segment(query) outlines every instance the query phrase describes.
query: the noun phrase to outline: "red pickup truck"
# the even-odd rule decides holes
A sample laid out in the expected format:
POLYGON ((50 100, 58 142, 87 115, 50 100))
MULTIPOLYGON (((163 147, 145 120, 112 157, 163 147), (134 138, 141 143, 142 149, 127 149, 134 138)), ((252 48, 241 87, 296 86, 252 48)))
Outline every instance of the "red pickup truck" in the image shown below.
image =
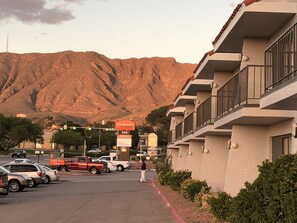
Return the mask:
POLYGON ((56 166, 58 170, 62 171, 79 170, 88 171, 93 174, 99 174, 105 169, 103 168, 107 168, 105 164, 97 162, 92 162, 92 158, 91 157, 83 156, 79 156, 69 159, 55 159, 51 158, 50 161, 50 165, 52 166, 56 166))

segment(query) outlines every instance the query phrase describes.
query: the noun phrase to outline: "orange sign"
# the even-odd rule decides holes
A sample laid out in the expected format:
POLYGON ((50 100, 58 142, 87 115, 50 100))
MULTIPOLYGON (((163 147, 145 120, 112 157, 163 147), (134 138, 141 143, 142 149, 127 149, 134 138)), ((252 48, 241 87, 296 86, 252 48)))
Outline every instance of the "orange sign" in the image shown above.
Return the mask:
POLYGON ((135 130, 135 123, 133 121, 129 120, 119 120, 121 121, 116 121, 115 124, 115 130, 120 131, 131 131, 135 130))

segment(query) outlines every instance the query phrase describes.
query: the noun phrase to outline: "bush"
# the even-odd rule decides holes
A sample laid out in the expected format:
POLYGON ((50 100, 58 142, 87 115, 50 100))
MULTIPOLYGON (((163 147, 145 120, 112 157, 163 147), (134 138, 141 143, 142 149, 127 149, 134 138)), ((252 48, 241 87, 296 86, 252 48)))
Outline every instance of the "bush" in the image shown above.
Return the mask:
POLYGON ((169 156, 163 155, 165 156, 161 156, 156 163, 156 172, 157 174, 162 171, 163 172, 171 171, 172 170, 171 166, 172 162, 172 158, 173 157, 169 156))
POLYGON ((166 185, 164 186, 170 185, 171 177, 171 176, 173 172, 174 171, 171 170, 167 171, 162 171, 158 173, 158 179, 161 185, 166 185))
POLYGON ((207 201, 210 206, 212 214, 218 219, 224 220, 228 220, 230 216, 230 209, 232 201, 232 197, 225 192, 220 192, 217 197, 212 197, 208 198, 208 201, 207 201))
POLYGON ((206 205, 203 205, 207 202, 206 199, 208 199, 209 196, 206 196, 210 193, 210 189, 212 188, 208 187, 205 187, 203 186, 200 191, 199 193, 195 194, 194 199, 195 204, 199 207, 204 206, 206 205))
POLYGON ((233 199, 231 207, 232 215, 230 219, 233 222, 297 222, 297 155, 285 155, 271 162, 265 160, 259 168, 259 176, 252 184, 248 183, 245 184, 245 188, 241 189, 238 195, 233 199))
POLYGON ((170 179, 170 186, 173 190, 178 191, 180 191, 181 184, 182 184, 184 180, 192 178, 191 177, 191 172, 187 170, 179 170, 177 171, 172 173, 170 179))
POLYGON ((194 200, 195 195, 201 192, 201 191, 203 187, 205 191, 206 189, 208 192, 210 188, 208 186, 206 182, 207 181, 201 181, 193 179, 187 179, 183 181, 181 185, 181 192, 184 197, 191 200, 191 201, 195 201, 194 200))

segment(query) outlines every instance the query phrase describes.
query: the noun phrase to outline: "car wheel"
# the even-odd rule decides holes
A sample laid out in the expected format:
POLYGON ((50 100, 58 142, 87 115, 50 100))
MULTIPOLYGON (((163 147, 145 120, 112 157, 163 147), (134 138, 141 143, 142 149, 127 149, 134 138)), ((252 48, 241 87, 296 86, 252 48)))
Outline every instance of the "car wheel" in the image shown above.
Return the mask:
POLYGON ((17 180, 13 180, 9 181, 9 191, 13 192, 17 192, 20 191, 20 182, 17 180))
POLYGON ((45 184, 49 184, 51 181, 50 177, 47 175, 46 174, 44 182, 45 184))
POLYGON ((118 165, 117 168, 118 171, 123 171, 124 169, 122 165, 118 165))
POLYGON ((32 184, 28 187, 37 187, 39 185, 34 181, 36 180, 32 179, 32 184))
POLYGON ((111 172, 110 168, 107 168, 107 172, 110 173, 111 172))
POLYGON ((90 170, 91 174, 97 174, 98 172, 97 168, 96 167, 92 167, 90 170))
POLYGON ((60 168, 62 172, 66 172, 67 170, 66 166, 61 166, 60 168))

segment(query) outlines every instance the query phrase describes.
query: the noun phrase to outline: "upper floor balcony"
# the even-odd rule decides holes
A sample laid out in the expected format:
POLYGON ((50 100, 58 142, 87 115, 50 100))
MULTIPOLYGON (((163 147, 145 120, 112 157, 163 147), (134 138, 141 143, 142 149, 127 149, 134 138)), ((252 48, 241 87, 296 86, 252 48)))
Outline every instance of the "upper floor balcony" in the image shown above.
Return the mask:
POLYGON ((264 73, 264 66, 260 65, 249 65, 231 78, 227 83, 218 90, 217 95, 217 117, 214 124, 215 128, 231 128, 235 124, 263 125, 267 125, 294 117, 292 112, 288 112, 277 110, 270 110, 260 109, 259 105, 261 96, 264 92, 265 88, 264 73))
POLYGON ((258 106, 261 94, 264 92, 264 66, 258 65, 249 65, 231 78, 225 85, 218 90, 217 95, 217 119, 235 110, 242 106, 258 106))
POLYGON ((185 117, 184 122, 183 136, 186 136, 193 133, 194 129, 194 112, 191 113, 185 117))
POLYGON ((297 23, 285 33, 273 44, 266 50, 265 55, 265 92, 262 96, 260 104, 261 108, 276 109, 297 110, 297 104, 296 102, 297 98, 297 23))

